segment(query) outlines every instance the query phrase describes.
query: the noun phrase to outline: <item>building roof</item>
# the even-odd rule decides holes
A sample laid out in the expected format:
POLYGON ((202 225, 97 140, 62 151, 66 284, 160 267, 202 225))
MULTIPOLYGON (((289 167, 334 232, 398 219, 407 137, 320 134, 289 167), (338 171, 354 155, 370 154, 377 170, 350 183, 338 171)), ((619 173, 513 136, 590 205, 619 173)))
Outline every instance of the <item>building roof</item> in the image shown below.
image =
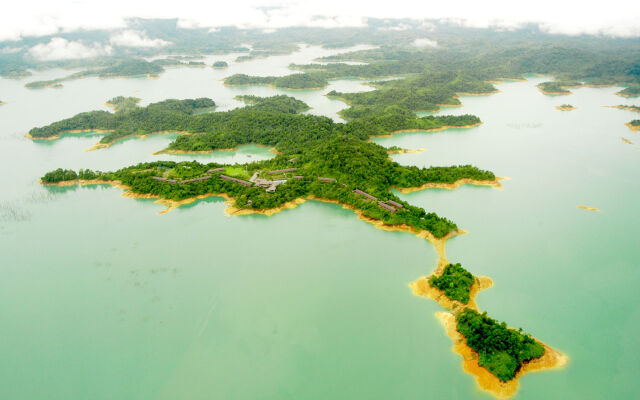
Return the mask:
POLYGON ((378 202, 378 205, 383 208, 387 210, 392 212, 396 212, 397 211, 396 208, 393 207, 387 204, 382 202, 378 202))
POLYGON ((273 170, 268 172, 268 174, 272 175, 272 174, 288 172, 292 172, 298 169, 296 168, 286 168, 288 169, 273 170))
POLYGON ((354 192, 355 193, 363 196, 371 200, 376 201, 378 200, 378 198, 367 193, 361 190, 357 189, 355 189, 354 192))
POLYGON ((219 177, 224 180, 233 181, 233 182, 241 184, 245 186, 252 186, 252 183, 247 181, 236 178, 231 177, 224 175, 220 174, 219 177))
POLYGON ((397 208, 403 208, 403 205, 392 200, 388 200, 387 203, 397 208))

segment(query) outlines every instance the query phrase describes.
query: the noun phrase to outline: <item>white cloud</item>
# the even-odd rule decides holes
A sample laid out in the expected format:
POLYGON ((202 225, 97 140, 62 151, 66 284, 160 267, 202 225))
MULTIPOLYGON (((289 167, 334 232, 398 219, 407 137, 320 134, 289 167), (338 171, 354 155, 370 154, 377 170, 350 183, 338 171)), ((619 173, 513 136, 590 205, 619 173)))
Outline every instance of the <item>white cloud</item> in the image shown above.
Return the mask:
POLYGON ((438 45, 437 41, 426 38, 417 38, 419 39, 415 39, 412 45, 416 47, 423 48, 429 47, 433 48, 437 48, 439 46, 438 45))
POLYGON ((9 54, 16 53, 22 50, 24 48, 22 47, 14 47, 8 46, 10 47, 5 47, 1 49, 0 50, 0 54, 9 54))
POLYGON ((111 54, 112 50, 110 46, 103 46, 96 44, 90 45, 86 45, 80 42, 74 41, 69 41, 63 38, 57 37, 51 39, 48 43, 44 43, 38 44, 29 49, 28 52, 32 57, 42 61, 65 60, 72 59, 89 58, 111 54))
POLYGON ((110 37, 110 43, 115 46, 128 47, 139 47, 156 48, 168 45, 170 42, 158 38, 154 39, 148 37, 145 32, 143 32, 132 30, 124 30, 126 31, 118 32, 110 37))
POLYGON ((177 18, 179 28, 212 28, 231 25, 243 28, 273 29, 294 26, 330 27, 365 26, 368 18, 388 19, 409 18, 421 21, 435 19, 444 19, 457 22, 464 26, 512 29, 530 23, 537 24, 547 32, 569 34, 598 34, 612 36, 640 37, 640 2, 631 0, 608 0, 606 6, 598 2, 586 2, 582 0, 538 0, 535 6, 523 8, 522 3, 511 0, 488 0, 481 2, 470 0, 458 0, 454 2, 419 2, 415 0, 395 0, 391 2, 375 2, 360 0, 324 0, 320 2, 308 0, 235 0, 220 6, 220 2, 204 2, 200 0, 182 0, 178 2, 160 2, 153 0, 111 0, 107 2, 90 0, 22 0, 12 4, 11 10, 0 13, 0 40, 14 40, 27 36, 40 36, 85 29, 126 29, 126 18, 177 18))

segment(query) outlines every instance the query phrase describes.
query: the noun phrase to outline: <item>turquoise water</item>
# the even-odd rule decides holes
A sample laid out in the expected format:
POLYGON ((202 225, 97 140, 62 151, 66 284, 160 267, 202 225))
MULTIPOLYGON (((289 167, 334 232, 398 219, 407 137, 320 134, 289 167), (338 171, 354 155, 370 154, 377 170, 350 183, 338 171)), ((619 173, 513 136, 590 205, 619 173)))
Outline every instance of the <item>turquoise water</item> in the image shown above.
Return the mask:
MULTIPOLYGON (((30 128, 91 109, 105 109, 104 101, 116 95, 137 95, 146 103, 169 97, 211 96, 225 110, 239 105, 232 97, 244 93, 263 95, 286 93, 308 102, 314 108, 309 112, 336 118, 344 103, 322 96, 329 91, 371 90, 359 81, 337 81, 324 90, 287 92, 265 88, 226 88, 218 79, 243 70, 283 75, 289 62, 306 62, 327 52, 307 47, 297 54, 233 64, 227 70, 172 69, 157 79, 82 80, 65 83, 64 89, 26 90, 24 81, 0 80, 0 98, 10 103, 0 108, 0 222, 0 399, 112 399, 116 398, 191 399, 355 399, 491 398, 477 389, 473 378, 462 371, 460 357, 451 352, 451 342, 433 314, 441 309, 435 302, 413 296, 407 284, 433 270, 437 255, 429 243, 409 234, 377 230, 338 205, 310 202, 270 217, 258 216, 226 217, 222 200, 212 197, 159 216, 163 207, 150 200, 122 199, 120 189, 103 186, 76 188, 45 188, 36 183, 44 172, 57 167, 113 169, 145 160, 190 159, 242 162, 272 157, 268 150, 254 146, 202 156, 150 155, 170 143, 170 134, 127 140, 106 149, 84 153, 98 139, 78 135, 51 142, 31 142, 21 135, 30 128)), ((445 109, 445 113, 473 113, 485 122, 478 128, 431 133, 411 133, 375 140, 385 146, 428 149, 423 153, 393 156, 399 163, 423 166, 471 163, 511 178, 501 190, 478 187, 423 191, 401 196, 412 203, 451 218, 470 233, 448 242, 448 259, 461 263, 475 274, 490 276, 496 285, 478 296, 478 306, 571 356, 566 369, 526 375, 521 381, 519 399, 630 398, 638 391, 639 349, 635 335, 639 327, 635 288, 640 282, 638 271, 640 136, 622 125, 638 114, 600 106, 634 103, 614 95, 616 88, 576 89, 570 97, 547 97, 534 88, 540 77, 528 81, 500 84, 500 93, 486 97, 461 97, 464 107, 445 109), (576 105, 576 111, 559 112, 553 106, 565 103, 576 105), (599 214, 578 209, 579 204, 601 208, 599 214)))

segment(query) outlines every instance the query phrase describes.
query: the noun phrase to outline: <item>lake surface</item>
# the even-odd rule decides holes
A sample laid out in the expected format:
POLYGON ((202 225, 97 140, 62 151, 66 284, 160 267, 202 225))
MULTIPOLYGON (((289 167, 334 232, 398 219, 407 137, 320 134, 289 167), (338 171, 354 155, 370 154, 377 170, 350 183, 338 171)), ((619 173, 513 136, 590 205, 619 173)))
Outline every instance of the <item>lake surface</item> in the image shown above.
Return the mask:
MULTIPOLYGON (((442 309, 433 301, 413 296, 408 284, 433 270, 437 257, 430 243, 406 233, 379 231, 338 205, 311 202, 272 216, 226 217, 222 199, 210 198, 159 216, 163 207, 151 201, 122 198, 120 189, 103 186, 75 188, 44 188, 37 183, 43 173, 57 167, 111 170, 146 160, 213 160, 232 163, 271 158, 268 150, 254 146, 200 156, 150 155, 170 143, 171 134, 127 140, 106 149, 85 153, 97 137, 70 136, 58 141, 33 142, 22 137, 27 130, 91 109, 106 109, 104 101, 119 94, 141 97, 143 104, 168 98, 211 97, 222 111, 243 105, 232 98, 239 94, 271 95, 285 93, 311 104, 310 113, 336 118, 345 104, 322 95, 330 91, 372 90, 357 79, 336 81, 324 90, 288 91, 260 87, 226 88, 219 79, 234 73, 286 74, 289 62, 303 63, 333 52, 307 46, 296 54, 231 64, 227 70, 187 68, 169 70, 156 79, 89 79, 66 82, 63 89, 28 90, 22 86, 28 81, 62 76, 69 71, 48 71, 23 80, 0 80, 0 132, 0 373, 0 399, 359 399, 492 398, 478 389, 473 378, 461 370, 461 360, 433 313, 442 309)), ((480 308, 569 355, 570 363, 565 369, 525 375, 517 399, 633 398, 640 389, 640 362, 638 297, 640 248, 640 136, 623 125, 638 114, 601 106, 634 103, 613 94, 620 88, 572 89, 572 96, 545 97, 534 86, 544 78, 531 77, 527 82, 502 83, 494 96, 461 96, 463 107, 444 109, 441 113, 478 115, 485 123, 477 128, 429 133, 408 133, 375 140, 382 145, 427 149, 424 153, 393 156, 399 163, 422 166, 470 163, 510 178, 502 190, 465 186, 454 191, 430 190, 401 195, 405 200, 451 219, 470 233, 448 241, 448 257, 478 275, 491 276, 495 286, 477 297, 480 308), (553 108, 564 102, 578 109, 564 113, 553 108), (597 207, 601 212, 578 210, 577 205, 597 207)), ((211 57, 211 61, 236 59, 229 55, 211 57)))

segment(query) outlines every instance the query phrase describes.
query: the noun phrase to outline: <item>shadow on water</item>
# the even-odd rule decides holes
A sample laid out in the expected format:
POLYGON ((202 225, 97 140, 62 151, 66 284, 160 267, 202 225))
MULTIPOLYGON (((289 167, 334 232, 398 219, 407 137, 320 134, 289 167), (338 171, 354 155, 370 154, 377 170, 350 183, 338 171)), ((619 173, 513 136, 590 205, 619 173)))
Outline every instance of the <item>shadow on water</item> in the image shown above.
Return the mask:
POLYGON ((187 210, 192 208, 200 204, 205 203, 222 203, 226 200, 224 198, 216 196, 210 196, 212 197, 208 197, 201 199, 199 199, 193 202, 188 204, 182 205, 178 208, 181 210, 187 210))
MULTIPOLYGON (((43 186, 48 193, 52 194, 62 194, 70 192, 77 191, 80 187, 79 183, 74 185, 66 186, 53 186, 47 185, 43 186)), ((90 186, 85 186, 88 187, 90 186)))

